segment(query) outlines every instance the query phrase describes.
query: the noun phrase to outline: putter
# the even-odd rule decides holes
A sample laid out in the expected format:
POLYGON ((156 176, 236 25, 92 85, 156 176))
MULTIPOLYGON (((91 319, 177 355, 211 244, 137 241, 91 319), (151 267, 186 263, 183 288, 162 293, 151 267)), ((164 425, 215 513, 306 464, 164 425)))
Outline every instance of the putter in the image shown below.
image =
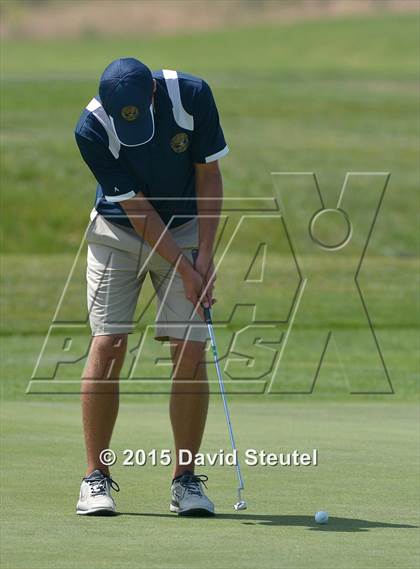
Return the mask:
MULTIPOLYGON (((216 371, 218 379, 219 387, 224 409, 225 416, 228 428, 229 436, 232 449, 237 457, 237 451, 232 427, 229 409, 227 403, 224 385, 222 373, 219 364, 219 359, 212 320, 211 309, 202 306, 206 324, 208 329, 216 371)), ((238 502, 234 504, 234 508, 236 511, 248 509, 246 501, 242 499, 242 491, 245 489, 238 458, 235 465, 238 481, 238 502)), ((198 250, 194 249, 192 252, 194 267, 198 256, 198 250)))

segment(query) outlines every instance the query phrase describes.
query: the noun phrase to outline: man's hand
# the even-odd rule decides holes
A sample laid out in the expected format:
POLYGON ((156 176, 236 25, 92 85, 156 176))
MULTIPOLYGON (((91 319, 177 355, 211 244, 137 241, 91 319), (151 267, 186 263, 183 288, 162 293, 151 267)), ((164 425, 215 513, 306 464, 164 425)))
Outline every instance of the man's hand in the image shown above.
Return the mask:
POLYGON ((214 286, 216 278, 213 258, 212 254, 201 251, 200 250, 195 265, 196 271, 201 275, 203 282, 202 289, 202 293, 205 292, 202 298, 203 305, 207 308, 211 308, 216 301, 213 295, 214 286))
POLYGON ((183 282, 185 295, 188 300, 193 304, 201 318, 204 319, 204 314, 201 305, 201 296, 203 289, 203 279, 200 273, 192 267, 188 260, 184 257, 181 261, 178 268, 180 274, 183 282))

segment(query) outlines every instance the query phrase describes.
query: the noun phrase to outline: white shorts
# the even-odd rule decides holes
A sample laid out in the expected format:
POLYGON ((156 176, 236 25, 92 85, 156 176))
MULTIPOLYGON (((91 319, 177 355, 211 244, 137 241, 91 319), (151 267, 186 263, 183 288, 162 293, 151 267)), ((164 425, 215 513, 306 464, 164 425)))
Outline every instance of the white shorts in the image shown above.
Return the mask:
MULTIPOLYGON (((156 253, 151 253, 151 248, 133 229, 122 227, 108 221, 98 213, 90 223, 87 234, 88 249, 87 268, 87 293, 89 316, 92 336, 131 333, 135 327, 134 316, 139 294, 147 273, 150 274, 157 300, 157 312, 155 322, 157 340, 167 340, 171 338, 204 342, 208 337, 207 326, 194 311, 194 307, 185 297, 182 279, 169 263, 156 253)), ((191 261, 191 251, 198 246, 198 222, 195 218, 180 226, 169 230, 179 247, 191 261)))

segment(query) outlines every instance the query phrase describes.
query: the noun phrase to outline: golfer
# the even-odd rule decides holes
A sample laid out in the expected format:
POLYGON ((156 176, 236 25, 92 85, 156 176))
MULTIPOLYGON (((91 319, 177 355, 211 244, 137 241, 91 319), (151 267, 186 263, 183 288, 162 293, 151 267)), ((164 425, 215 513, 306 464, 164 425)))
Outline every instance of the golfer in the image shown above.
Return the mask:
POLYGON ((152 71, 135 58, 122 58, 111 62, 100 79, 99 96, 92 99, 83 112, 76 127, 75 136, 81 155, 98 182, 95 205, 88 230, 87 290, 89 317, 93 336, 82 384, 82 411, 87 460, 87 470, 82 481, 77 514, 113 514, 116 509, 111 490, 120 491, 118 486, 100 459, 101 451, 108 448, 117 416, 119 399, 118 382, 126 351, 128 334, 133 331, 136 305, 143 282, 149 272, 156 295, 157 305, 155 336, 158 341, 170 341, 173 366, 170 414, 175 448, 170 510, 181 515, 214 515, 214 505, 204 493, 203 484, 208 477, 195 475, 193 462, 182 466, 178 462, 178 450, 187 449, 195 456, 201 444, 208 408, 208 388, 204 358, 207 330, 201 316, 200 297, 204 306, 211 306, 214 279, 213 248, 222 202, 222 179, 217 160, 228 152, 211 89, 205 81, 195 76, 171 70, 152 71), (199 251, 196 263, 192 259, 192 249, 199 251))

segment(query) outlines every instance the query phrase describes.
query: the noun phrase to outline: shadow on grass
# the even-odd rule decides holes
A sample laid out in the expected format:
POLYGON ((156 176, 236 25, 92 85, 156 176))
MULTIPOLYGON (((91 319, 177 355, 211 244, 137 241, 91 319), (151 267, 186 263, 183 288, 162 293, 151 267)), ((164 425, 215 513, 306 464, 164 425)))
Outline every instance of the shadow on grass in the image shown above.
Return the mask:
MULTIPOLYGON (((414 525, 372 521, 359 519, 348 518, 330 517, 328 524, 324 525, 316 524, 312 516, 296 515, 287 515, 235 514, 218 514, 213 518, 207 518, 211 524, 213 520, 230 520, 239 522, 245 525, 259 525, 272 527, 277 526, 294 526, 303 527, 312 531, 341 532, 365 532, 375 528, 409 529, 419 527, 414 525)), ((146 513, 122 512, 117 516, 129 516, 152 517, 169 518, 187 520, 193 518, 184 517, 180 518, 173 514, 146 513)))

